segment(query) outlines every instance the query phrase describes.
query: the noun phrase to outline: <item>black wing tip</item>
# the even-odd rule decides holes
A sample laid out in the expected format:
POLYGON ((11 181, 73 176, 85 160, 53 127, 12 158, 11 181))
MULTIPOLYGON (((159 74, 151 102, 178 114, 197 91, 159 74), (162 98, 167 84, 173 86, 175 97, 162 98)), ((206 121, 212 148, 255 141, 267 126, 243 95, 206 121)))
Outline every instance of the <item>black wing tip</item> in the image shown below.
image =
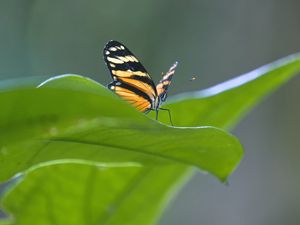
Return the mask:
POLYGON ((105 49, 115 46, 124 45, 122 43, 115 40, 111 40, 109 41, 105 44, 104 49, 105 49))
POLYGON ((105 53, 110 47, 118 46, 123 45, 123 44, 115 40, 111 40, 107 42, 104 46, 103 51, 103 55, 105 63, 108 65, 108 64, 105 53))

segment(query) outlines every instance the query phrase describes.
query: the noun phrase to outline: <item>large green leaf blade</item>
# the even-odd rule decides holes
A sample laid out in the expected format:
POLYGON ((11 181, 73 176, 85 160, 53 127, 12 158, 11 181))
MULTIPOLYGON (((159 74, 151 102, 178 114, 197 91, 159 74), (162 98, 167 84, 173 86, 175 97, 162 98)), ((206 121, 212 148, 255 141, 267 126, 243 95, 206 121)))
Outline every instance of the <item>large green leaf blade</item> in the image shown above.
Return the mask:
POLYGON ((8 211, 13 212, 16 217, 15 224, 21 225, 32 224, 34 217, 34 224, 44 225, 61 224, 69 224, 76 225, 87 224, 91 225, 102 224, 108 225, 119 224, 127 225, 138 224, 149 225, 155 222, 157 214, 161 211, 157 204, 162 202, 162 199, 167 199, 171 197, 169 184, 176 179, 178 183, 178 177, 170 176, 171 174, 182 171, 183 167, 177 166, 165 166, 164 169, 159 168, 141 167, 113 167, 109 168, 76 164, 60 164, 49 167, 43 167, 38 170, 33 170, 16 188, 13 193, 4 199, 4 203, 8 211))
POLYGON ((242 148, 237 139, 231 135, 219 129, 211 127, 185 128, 168 127, 148 118, 123 101, 101 85, 97 85, 89 79, 77 76, 64 76, 49 81, 43 88, 35 88, 19 89, 0 93, 0 101, 4 109, 0 113, 0 128, 3 132, 0 138, 4 150, 0 152, 0 178, 4 180, 19 172, 26 170, 38 164, 45 163, 49 164, 58 160, 65 163, 75 160, 85 160, 103 164, 120 163, 152 166, 178 163, 197 167, 204 171, 210 172, 223 181, 235 169, 242 156, 242 148), (63 83, 68 83, 80 82, 77 89, 75 84, 72 91, 68 88, 62 89, 56 85, 63 83))

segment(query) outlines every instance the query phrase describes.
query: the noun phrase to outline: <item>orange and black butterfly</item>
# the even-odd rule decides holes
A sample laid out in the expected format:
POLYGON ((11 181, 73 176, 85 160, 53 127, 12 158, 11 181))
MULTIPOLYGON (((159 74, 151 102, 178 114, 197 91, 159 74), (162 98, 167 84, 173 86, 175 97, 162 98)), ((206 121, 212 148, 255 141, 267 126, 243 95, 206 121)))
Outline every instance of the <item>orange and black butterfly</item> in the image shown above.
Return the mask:
POLYGON ((108 86, 109 89, 113 91, 122 98, 131 104, 138 110, 146 113, 153 109, 156 113, 156 119, 158 119, 158 110, 160 109, 170 111, 167 109, 160 108, 161 103, 165 101, 167 97, 168 88, 174 75, 177 62, 171 67, 156 86, 155 85, 152 79, 143 66, 129 49, 119 42, 112 40, 107 43, 104 48, 104 59, 111 74, 113 81, 108 86))

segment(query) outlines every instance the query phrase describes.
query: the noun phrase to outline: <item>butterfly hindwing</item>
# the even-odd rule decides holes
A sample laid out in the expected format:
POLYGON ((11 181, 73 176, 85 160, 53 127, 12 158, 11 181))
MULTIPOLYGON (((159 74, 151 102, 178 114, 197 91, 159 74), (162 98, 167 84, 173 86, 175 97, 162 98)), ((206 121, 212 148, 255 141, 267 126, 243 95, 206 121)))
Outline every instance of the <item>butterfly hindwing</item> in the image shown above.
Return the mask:
POLYGON ((176 61, 170 68, 168 71, 163 77, 157 85, 156 88, 158 97, 159 97, 161 101, 165 101, 167 97, 167 94, 168 88, 171 83, 171 81, 178 63, 176 61))
POLYGON ((117 94, 122 98, 131 104, 138 110, 142 112, 145 112, 151 109, 151 100, 148 95, 136 89, 125 83, 122 83, 118 81, 113 81, 112 83, 108 85, 108 88, 115 92, 117 94))

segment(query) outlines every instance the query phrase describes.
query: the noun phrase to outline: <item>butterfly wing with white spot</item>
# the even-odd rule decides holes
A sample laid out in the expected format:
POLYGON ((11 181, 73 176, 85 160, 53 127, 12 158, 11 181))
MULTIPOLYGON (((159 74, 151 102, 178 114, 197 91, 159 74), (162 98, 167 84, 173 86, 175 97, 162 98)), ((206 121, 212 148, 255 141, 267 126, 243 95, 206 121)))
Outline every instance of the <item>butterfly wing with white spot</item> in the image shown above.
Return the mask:
MULTIPOLYGON (((146 111, 150 109, 157 96, 155 84, 146 70, 130 50, 120 43, 112 40, 106 44, 103 53, 105 61, 113 79, 113 82, 109 84, 109 88, 114 91, 121 97, 129 102, 135 106, 138 110, 142 111, 146 111), (129 101, 128 94, 136 95, 137 103, 133 103, 129 101), (141 104, 141 98, 142 98, 149 103, 148 105, 145 103, 141 104), (128 89, 128 93, 122 94, 124 93, 124 89, 128 89), (139 103, 144 107, 139 108, 139 103)), ((132 100, 133 95, 129 97, 132 100)))

